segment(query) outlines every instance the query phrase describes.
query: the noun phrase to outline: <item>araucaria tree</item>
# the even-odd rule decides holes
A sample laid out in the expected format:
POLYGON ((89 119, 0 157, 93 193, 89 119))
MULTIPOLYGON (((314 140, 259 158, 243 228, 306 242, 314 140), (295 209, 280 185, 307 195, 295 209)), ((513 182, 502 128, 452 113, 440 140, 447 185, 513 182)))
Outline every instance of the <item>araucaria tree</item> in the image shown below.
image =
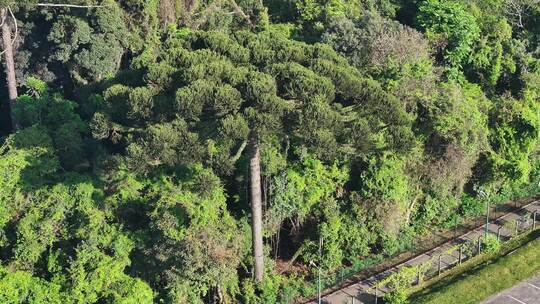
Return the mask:
POLYGON ((261 153, 282 153, 284 144, 292 145, 291 149, 303 149, 329 161, 337 159, 340 148, 348 146, 362 153, 373 153, 377 150, 388 150, 407 145, 411 133, 410 122, 402 106, 373 82, 364 78, 328 47, 321 45, 312 46, 287 40, 282 34, 270 32, 255 34, 246 31, 230 36, 217 32, 196 32, 180 35, 173 31, 161 48, 149 50, 134 62, 141 76, 110 85, 105 91, 101 109, 93 118, 92 126, 95 137, 122 144, 126 150, 128 163, 133 164, 133 169, 148 172, 162 166, 175 167, 197 160, 225 176, 235 174, 235 163, 242 158, 242 152, 247 145, 246 156, 249 162, 250 193, 254 271, 255 281, 262 281, 264 272, 262 212, 261 153), (350 137, 341 139, 347 133, 350 137), (290 138, 286 144, 283 138, 290 138))

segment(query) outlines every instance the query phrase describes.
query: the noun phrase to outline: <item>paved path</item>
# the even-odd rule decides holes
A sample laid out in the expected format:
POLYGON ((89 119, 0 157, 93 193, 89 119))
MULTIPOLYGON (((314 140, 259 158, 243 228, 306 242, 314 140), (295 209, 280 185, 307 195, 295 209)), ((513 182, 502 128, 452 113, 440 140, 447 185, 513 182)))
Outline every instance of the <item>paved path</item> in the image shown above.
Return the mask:
POLYGON ((480 304, 536 304, 540 303, 540 275, 536 277, 525 281, 513 287, 504 291, 485 300, 480 304))
MULTIPOLYGON (((375 303, 375 297, 373 287, 377 282, 387 277, 394 272, 404 266, 417 265, 426 261, 431 260, 435 261, 432 265, 431 271, 437 271, 439 255, 443 254, 441 261, 441 267, 444 269, 458 262, 458 251, 450 255, 445 254, 450 248, 468 241, 476 242, 480 236, 484 235, 485 225, 467 233, 453 240, 433 249, 410 260, 384 272, 330 294, 323 298, 323 303, 337 304, 341 304, 345 303, 349 304, 353 303, 353 297, 355 304, 371 304, 375 303)), ((540 201, 535 201, 525 206, 518 211, 507 214, 496 221, 489 224, 489 232, 496 234, 501 226, 500 232, 502 239, 507 239, 515 232, 503 227, 505 222, 514 222, 530 212, 538 211, 540 214, 540 201)), ((384 289, 377 292, 380 297, 385 291, 384 289)), ((540 225, 540 218, 537 218, 537 226, 540 225)), ((512 302, 503 302, 507 304, 512 302)), ((529 225, 531 224, 532 220, 530 220, 529 225)), ((540 304, 537 300, 536 304, 540 304)))

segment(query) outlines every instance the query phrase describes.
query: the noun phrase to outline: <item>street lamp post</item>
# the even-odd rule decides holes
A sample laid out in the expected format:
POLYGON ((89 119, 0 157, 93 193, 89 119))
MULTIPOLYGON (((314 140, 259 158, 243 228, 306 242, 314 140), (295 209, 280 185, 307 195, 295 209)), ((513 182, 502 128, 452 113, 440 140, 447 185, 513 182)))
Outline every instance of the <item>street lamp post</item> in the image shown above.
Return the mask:
POLYGON ((317 288, 317 294, 318 304, 320 304, 322 303, 321 290, 321 273, 320 262, 319 264, 315 264, 315 262, 311 261, 310 260, 310 265, 317 268, 318 273, 317 288))
POLYGON ((489 206, 489 200, 486 200, 486 219, 485 234, 485 238, 487 238, 489 229, 489 210, 490 212, 489 208, 490 204, 489 206))
POLYGON ((321 266, 319 262, 319 264, 315 264, 315 262, 311 261, 309 261, 309 265, 314 266, 312 267, 317 267, 317 303, 321 304, 322 303, 321 294, 321 266))
POLYGON ((322 303, 321 290, 321 271, 320 264, 319 262, 318 273, 318 304, 320 304, 322 303))
POLYGON ((475 189, 477 193, 480 198, 485 200, 486 202, 486 215, 485 234, 484 238, 485 236, 487 239, 489 228, 489 206, 490 206, 487 193, 484 191, 483 187, 476 185, 475 184, 475 189))
POLYGON ((322 255, 323 239, 324 238, 320 237, 319 242, 319 261, 316 265, 314 261, 310 261, 310 265, 317 268, 318 273, 317 288, 318 300, 318 304, 322 304, 322 297, 321 278, 321 267, 322 255))
POLYGON ((321 266, 322 256, 323 240, 322 236, 320 236, 319 241, 319 250, 318 277, 318 304, 320 304, 322 303, 321 288, 321 266))

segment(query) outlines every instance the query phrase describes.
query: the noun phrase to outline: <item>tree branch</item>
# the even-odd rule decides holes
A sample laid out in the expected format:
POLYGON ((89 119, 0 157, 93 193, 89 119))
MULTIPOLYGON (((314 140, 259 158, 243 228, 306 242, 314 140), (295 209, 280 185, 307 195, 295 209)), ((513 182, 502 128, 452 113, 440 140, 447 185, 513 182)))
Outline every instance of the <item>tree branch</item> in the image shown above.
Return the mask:
POLYGON ((13 40, 12 45, 14 45, 16 40, 17 40, 18 36, 18 29, 17 20, 14 15, 10 7, 8 7, 8 11, 10 14, 13 20, 14 25, 15 29, 14 39, 13 40))
MULTIPOLYGON (((15 28, 15 33, 14 38, 11 43, 12 47, 14 45, 18 37, 18 30, 17 21, 10 7, 7 7, 7 9, 11 16, 12 17, 15 28)), ((0 27, 3 26, 4 22, 8 22, 7 19, 8 17, 6 16, 2 21, 0 24, 0 27)), ((5 50, 1 52, 0 51, 0 56, 4 54, 7 51, 5 50)))
POLYGON ((201 14, 203 15, 192 23, 192 28, 197 29, 208 20, 209 16, 214 13, 218 10, 223 8, 223 5, 229 4, 234 11, 228 14, 234 14, 243 19, 247 22, 251 29, 254 29, 255 27, 248 15, 247 16, 241 7, 237 4, 235 0, 226 0, 222 1, 215 1, 210 5, 202 12, 192 15, 195 16, 201 14))
POLYGON ((244 140, 239 148, 235 154, 231 159, 231 160, 233 164, 237 162, 240 157, 241 157, 242 153, 246 147, 247 146, 247 142, 248 141, 244 140))
POLYGON ((232 5, 233 9, 237 15, 245 20, 251 28, 252 29, 256 28, 255 27, 248 15, 246 15, 242 9, 237 3, 235 0, 229 0, 229 3, 232 5))
POLYGON ((97 8, 106 7, 106 5, 79 5, 67 4, 63 4, 43 3, 38 3, 36 4, 28 4, 30 5, 42 7, 58 7, 77 8, 97 8))

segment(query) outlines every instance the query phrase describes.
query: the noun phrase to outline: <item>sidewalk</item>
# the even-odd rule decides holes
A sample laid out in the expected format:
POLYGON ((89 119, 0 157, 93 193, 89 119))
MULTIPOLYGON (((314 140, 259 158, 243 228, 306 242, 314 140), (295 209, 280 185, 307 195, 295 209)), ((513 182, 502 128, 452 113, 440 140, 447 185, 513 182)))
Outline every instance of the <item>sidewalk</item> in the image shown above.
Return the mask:
MULTIPOLYGON (((468 241, 475 242, 485 233, 485 226, 474 229, 464 234, 431 250, 386 271, 370 277, 362 281, 327 295, 323 299, 323 303, 340 304, 344 303, 367 304, 375 303, 375 292, 373 288, 375 284, 388 276, 397 270, 405 266, 417 265, 432 259, 437 261, 432 264, 431 272, 437 272, 438 270, 438 259, 441 254, 441 269, 445 269, 458 262, 459 257, 459 253, 445 254, 453 247, 468 241)), ((503 227, 506 222, 514 222, 525 214, 536 211, 540 212, 540 201, 535 201, 526 205, 522 208, 514 212, 508 213, 494 222, 490 222, 489 229, 490 233, 497 234, 500 227, 501 240, 507 239, 516 232, 503 227)), ((382 296, 385 290, 378 290, 378 297, 382 296)), ((537 218, 537 225, 540 225, 540 218, 537 218)))

